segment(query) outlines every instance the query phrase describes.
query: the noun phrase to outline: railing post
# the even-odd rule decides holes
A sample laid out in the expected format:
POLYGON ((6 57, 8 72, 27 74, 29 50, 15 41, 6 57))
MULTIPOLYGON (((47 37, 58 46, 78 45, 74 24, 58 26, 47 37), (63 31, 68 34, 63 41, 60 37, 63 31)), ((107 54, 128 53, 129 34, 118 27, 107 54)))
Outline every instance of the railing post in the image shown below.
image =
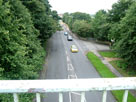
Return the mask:
POLYGON ((13 93, 14 101, 15 102, 19 102, 18 96, 17 93, 13 93))
POLYGON ((36 93, 36 102, 41 102, 40 93, 36 93))
POLYGON ((85 100, 85 92, 82 92, 81 95, 81 102, 84 102, 85 100))
POLYGON ((121 102, 127 102, 128 94, 128 90, 125 90, 123 97, 123 101, 121 102))
POLYGON ((59 102, 63 102, 63 94, 61 93, 59 93, 59 102))
POLYGON ((107 95, 107 91, 105 90, 104 89, 103 94, 102 102, 106 102, 107 95))

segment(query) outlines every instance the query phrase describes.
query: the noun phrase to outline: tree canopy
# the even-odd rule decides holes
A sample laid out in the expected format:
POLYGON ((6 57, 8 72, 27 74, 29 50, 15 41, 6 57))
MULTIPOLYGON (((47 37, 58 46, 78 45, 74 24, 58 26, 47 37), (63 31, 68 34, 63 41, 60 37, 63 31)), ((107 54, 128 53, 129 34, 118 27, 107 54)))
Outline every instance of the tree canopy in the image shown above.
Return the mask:
MULTIPOLYGON (((42 70, 43 65, 46 52, 44 49, 44 43, 57 29, 58 24, 58 20, 54 18, 51 16, 52 12, 50 9, 50 5, 49 5, 47 0, 8 0, 0 0, 0 79, 35 79, 39 77, 39 71, 42 70)), ((8 102, 12 101, 12 97, 10 97, 11 95, 6 94, 8 95, 0 95, 0 102, 8 102)), ((22 95, 25 97, 21 98, 21 102, 31 102, 30 95, 28 98, 27 95, 22 95)))

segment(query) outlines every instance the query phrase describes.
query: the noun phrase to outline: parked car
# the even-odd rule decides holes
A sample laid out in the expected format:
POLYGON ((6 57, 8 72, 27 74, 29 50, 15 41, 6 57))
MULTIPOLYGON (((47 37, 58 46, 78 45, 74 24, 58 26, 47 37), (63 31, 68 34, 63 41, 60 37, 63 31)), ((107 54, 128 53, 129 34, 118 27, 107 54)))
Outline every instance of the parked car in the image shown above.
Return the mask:
POLYGON ((64 35, 68 35, 68 32, 64 32, 64 35))
POLYGON ((68 41, 72 41, 72 39, 73 41, 72 36, 68 35, 67 38, 68 41))
POLYGON ((72 45, 71 47, 71 51, 72 53, 77 52, 78 52, 78 47, 77 49, 76 45, 72 45))

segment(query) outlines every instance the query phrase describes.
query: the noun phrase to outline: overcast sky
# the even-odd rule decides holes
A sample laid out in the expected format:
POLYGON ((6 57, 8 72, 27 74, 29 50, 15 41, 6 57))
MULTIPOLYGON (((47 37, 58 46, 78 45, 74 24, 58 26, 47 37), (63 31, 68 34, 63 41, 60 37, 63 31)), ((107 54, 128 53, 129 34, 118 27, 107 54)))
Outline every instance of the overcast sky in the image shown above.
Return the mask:
POLYGON ((70 13, 80 11, 78 12, 83 12, 91 14, 95 14, 98 10, 102 9, 106 10, 111 9, 113 3, 115 3, 119 0, 49 0, 50 5, 51 3, 52 9, 53 10, 57 10, 59 14, 63 13, 68 12, 70 13))

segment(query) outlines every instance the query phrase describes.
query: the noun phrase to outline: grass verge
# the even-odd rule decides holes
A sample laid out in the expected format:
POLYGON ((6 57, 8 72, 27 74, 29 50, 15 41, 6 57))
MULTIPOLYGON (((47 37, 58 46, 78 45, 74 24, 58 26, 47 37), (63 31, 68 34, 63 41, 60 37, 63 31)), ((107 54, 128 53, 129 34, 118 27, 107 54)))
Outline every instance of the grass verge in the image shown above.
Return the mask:
POLYGON ((104 57, 115 58, 117 57, 115 52, 111 51, 100 51, 100 53, 99 51, 100 55, 104 57))
MULTIPOLYGON (((93 65, 96 69, 99 74, 102 76, 100 77, 109 78, 115 78, 116 76, 116 75, 112 73, 106 65, 102 63, 102 62, 96 55, 91 52, 90 51, 87 55, 87 56, 89 60, 93 65)), ((118 102, 122 102, 122 98, 123 98, 124 91, 120 90, 122 91, 118 90, 120 91, 111 91, 114 96, 118 102)), ((129 91, 128 98, 128 102, 136 102, 136 98, 132 95, 131 94, 129 91)))

